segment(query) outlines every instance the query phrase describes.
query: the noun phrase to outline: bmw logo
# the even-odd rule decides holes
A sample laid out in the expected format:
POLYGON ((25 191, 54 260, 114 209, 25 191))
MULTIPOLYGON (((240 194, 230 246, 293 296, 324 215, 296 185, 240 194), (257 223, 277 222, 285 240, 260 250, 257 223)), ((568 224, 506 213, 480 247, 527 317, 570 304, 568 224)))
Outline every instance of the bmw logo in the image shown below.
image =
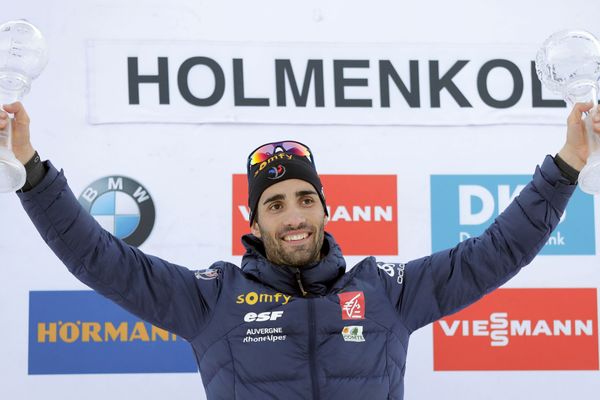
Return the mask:
POLYGON ((78 199, 80 203, 96 220, 103 228, 115 236, 123 240, 128 244, 136 247, 141 245, 149 236, 153 228, 155 220, 155 209, 153 201, 148 191, 139 182, 124 176, 110 176, 96 180, 83 190, 78 199))

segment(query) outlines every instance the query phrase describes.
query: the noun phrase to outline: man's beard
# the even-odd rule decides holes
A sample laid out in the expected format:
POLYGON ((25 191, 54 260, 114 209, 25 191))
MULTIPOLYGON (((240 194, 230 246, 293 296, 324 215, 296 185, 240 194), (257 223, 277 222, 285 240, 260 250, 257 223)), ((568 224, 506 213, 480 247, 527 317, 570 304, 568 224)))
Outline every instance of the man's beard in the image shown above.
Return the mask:
POLYGON ((296 267, 302 267, 314 264, 320 260, 321 256, 321 251, 324 239, 324 220, 320 225, 316 227, 316 230, 311 232, 311 241, 303 246, 299 246, 294 249, 285 249, 281 239, 278 239, 287 232, 302 229, 306 229, 309 227, 306 223, 296 227, 290 227, 271 235, 261 229, 260 222, 258 225, 263 243, 265 248, 267 259, 273 263, 278 265, 296 267))

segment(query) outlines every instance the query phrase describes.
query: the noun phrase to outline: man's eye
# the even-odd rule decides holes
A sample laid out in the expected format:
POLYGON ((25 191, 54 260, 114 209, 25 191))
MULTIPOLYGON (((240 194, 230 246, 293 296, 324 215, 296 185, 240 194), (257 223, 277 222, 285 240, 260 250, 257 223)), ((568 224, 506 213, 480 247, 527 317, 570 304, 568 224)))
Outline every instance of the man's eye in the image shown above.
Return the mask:
POLYGON ((302 200, 302 203, 305 205, 310 205, 314 203, 316 201, 312 198, 306 198, 302 200))
POLYGON ((269 210, 276 211, 281 209, 281 207, 282 207, 280 203, 272 203, 268 208, 269 210))

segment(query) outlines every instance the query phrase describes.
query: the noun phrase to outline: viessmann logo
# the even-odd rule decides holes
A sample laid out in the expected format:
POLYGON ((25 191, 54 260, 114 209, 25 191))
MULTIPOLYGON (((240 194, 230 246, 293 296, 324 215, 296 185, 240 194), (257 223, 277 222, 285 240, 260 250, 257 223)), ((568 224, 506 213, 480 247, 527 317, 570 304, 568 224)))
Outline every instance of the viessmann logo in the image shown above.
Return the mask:
MULTIPOLYGON (((395 175, 320 175, 325 190, 330 219, 326 227, 327 231, 333 234, 344 250, 345 255, 397 255, 398 250, 397 217, 397 192, 395 175), (347 190, 352 187, 359 188, 361 190, 347 190)), ((243 255, 245 251, 240 241, 241 236, 250 232, 249 225, 249 211, 247 205, 247 180, 246 175, 237 174, 233 176, 232 239, 233 255, 243 255)))
MULTIPOLYGON (((530 180, 532 176, 524 175, 431 175, 432 250, 437 251, 454 246, 458 242, 481 234, 521 191, 530 180)), ((550 255, 592 255, 596 253, 595 244, 594 209, 593 197, 585 194, 577 189, 573 195, 559 224, 539 254, 550 255)))
POLYGON ((77 374, 102 373, 196 372, 197 368, 192 352, 187 342, 171 333, 140 320, 99 295, 91 291, 31 291, 30 296, 29 327, 29 374, 77 374))
POLYGON ((599 370, 598 347, 597 289, 499 289, 463 311, 434 323, 434 369, 439 371, 450 370, 599 370))

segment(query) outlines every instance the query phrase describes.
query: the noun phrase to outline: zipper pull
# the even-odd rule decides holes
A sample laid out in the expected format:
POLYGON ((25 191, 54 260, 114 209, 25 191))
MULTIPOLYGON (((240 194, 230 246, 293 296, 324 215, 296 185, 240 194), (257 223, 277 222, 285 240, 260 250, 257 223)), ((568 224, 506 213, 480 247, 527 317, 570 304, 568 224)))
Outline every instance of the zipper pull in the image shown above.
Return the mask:
POLYGON ((300 271, 297 267, 296 269, 295 276, 299 287, 301 291, 302 295, 302 296, 306 296, 308 294, 304 289, 302 284, 300 271))

